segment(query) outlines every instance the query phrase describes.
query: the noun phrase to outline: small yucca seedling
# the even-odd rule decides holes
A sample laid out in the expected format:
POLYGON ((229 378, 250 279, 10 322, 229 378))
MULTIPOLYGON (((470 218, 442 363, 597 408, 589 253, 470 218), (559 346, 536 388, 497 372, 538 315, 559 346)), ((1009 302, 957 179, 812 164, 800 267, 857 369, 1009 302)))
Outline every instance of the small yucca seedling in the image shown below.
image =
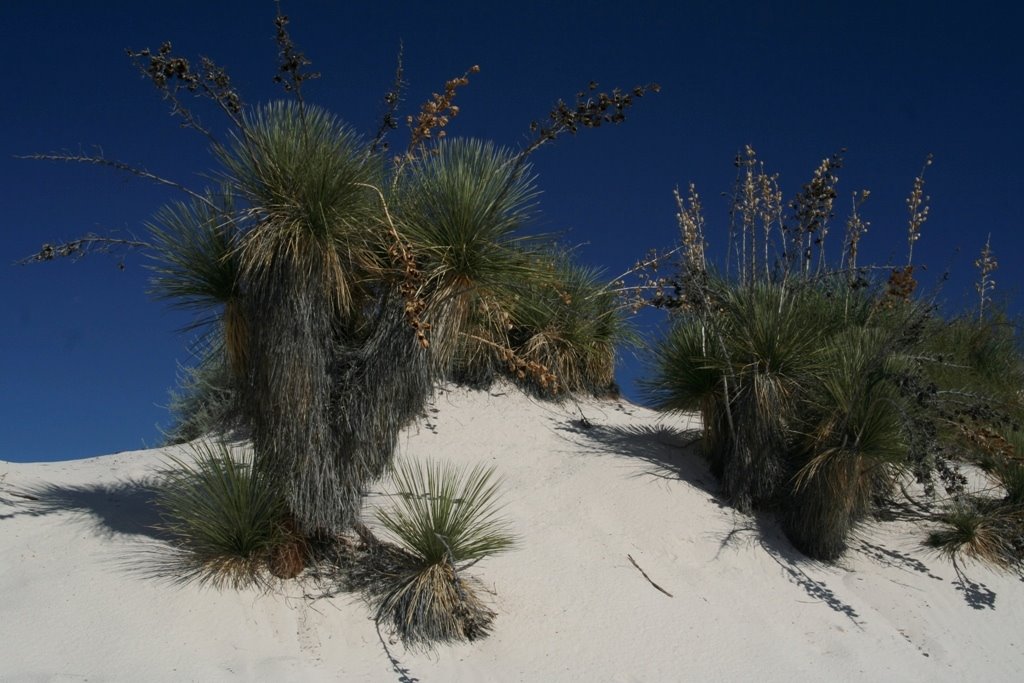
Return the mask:
POLYGON ((483 558, 509 549, 516 543, 505 522, 497 517, 497 500, 500 483, 494 476, 494 469, 478 465, 468 470, 429 461, 424 463, 404 462, 397 466, 393 476, 398 493, 395 508, 378 510, 378 519, 402 549, 397 567, 386 578, 378 599, 377 619, 391 625, 407 646, 476 639, 485 636, 495 615, 477 596, 483 585, 462 572, 483 558))
POLYGON ((251 455, 237 455, 223 443, 197 442, 191 446, 193 456, 190 460, 173 456, 155 498, 165 520, 161 528, 171 536, 174 550, 159 567, 159 572, 180 582, 194 581, 220 588, 226 586, 236 588, 263 583, 270 563, 276 561, 283 550, 291 552, 300 541, 289 529, 284 501, 267 476, 254 468, 251 455))
POLYGON ((959 504, 936 517, 942 528, 930 533, 925 542, 926 546, 933 548, 936 552, 953 560, 964 556, 979 560, 991 566, 1007 569, 1013 564, 1014 551, 1012 542, 1000 528, 1000 517, 997 511, 987 513, 970 504, 959 504))

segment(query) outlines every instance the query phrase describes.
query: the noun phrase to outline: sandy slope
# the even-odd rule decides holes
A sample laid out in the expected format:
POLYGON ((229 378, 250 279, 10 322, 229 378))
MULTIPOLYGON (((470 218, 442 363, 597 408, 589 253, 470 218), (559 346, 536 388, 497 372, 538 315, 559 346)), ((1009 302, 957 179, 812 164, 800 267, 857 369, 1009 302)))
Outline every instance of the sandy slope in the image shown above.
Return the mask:
POLYGON ((493 461, 506 480, 507 513, 522 538, 519 550, 482 562, 472 570, 495 590, 499 615, 492 637, 482 642, 417 654, 379 639, 365 607, 351 596, 308 601, 298 586, 285 595, 175 587, 143 577, 137 570, 146 548, 159 542, 147 531, 155 516, 142 482, 160 464, 161 451, 142 451, 62 463, 0 464, 0 665, 2 681, 355 680, 453 681, 884 680, 891 681, 1018 680, 1024 670, 1024 582, 969 566, 970 585, 958 580, 951 566, 918 550, 919 533, 893 522, 866 530, 839 568, 807 562, 784 541, 771 524, 737 516, 715 499, 713 481, 695 455, 681 448, 692 436, 685 416, 665 420, 625 402, 588 402, 581 408, 592 426, 584 429, 571 406, 540 405, 513 391, 473 392, 457 390, 438 394, 428 418, 410 430, 401 447, 403 457, 440 457, 460 462, 493 461), (36 503, 10 495, 11 489, 34 492, 36 503), (626 556, 672 596, 658 591, 626 556))

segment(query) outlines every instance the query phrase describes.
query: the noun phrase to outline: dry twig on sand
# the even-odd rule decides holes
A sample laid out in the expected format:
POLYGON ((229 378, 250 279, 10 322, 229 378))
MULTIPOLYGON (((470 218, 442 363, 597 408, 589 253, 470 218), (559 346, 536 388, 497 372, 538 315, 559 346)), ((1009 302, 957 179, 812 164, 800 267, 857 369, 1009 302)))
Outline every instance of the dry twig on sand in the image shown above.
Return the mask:
POLYGON ((631 555, 627 554, 627 557, 633 565, 654 588, 671 598, 674 596, 656 583, 655 583, 637 563, 631 555))

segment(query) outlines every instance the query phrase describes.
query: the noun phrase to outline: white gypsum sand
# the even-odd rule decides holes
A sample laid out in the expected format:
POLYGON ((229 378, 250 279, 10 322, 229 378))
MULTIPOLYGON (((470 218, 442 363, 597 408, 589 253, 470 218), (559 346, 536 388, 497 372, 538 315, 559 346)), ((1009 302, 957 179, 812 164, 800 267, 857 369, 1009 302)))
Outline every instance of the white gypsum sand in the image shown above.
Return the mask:
MULTIPOLYGON (((156 541, 147 528, 157 517, 142 483, 159 469, 165 454, 158 449, 66 462, 0 465, 0 681, 215 681, 224 680, 481 681, 864 680, 909 681, 1016 680, 1024 669, 1024 582, 977 566, 966 567, 969 584, 959 579, 951 564, 920 549, 923 530, 903 523, 876 523, 864 529, 837 567, 810 562, 793 550, 769 520, 741 517, 715 499, 716 484, 693 449, 682 449, 698 425, 693 417, 667 417, 620 401, 587 401, 580 404, 590 426, 582 424, 572 402, 545 405, 506 387, 484 392, 457 389, 438 393, 427 418, 405 432, 398 455, 494 464, 504 480, 505 514, 521 539, 517 549, 481 562, 469 570, 496 593, 490 600, 498 615, 489 639, 421 653, 379 638, 367 607, 353 594, 317 600, 302 597, 309 587, 290 583, 281 594, 178 586, 148 578, 138 571, 156 541)), ((387 499, 379 488, 368 497, 370 506, 387 499)))

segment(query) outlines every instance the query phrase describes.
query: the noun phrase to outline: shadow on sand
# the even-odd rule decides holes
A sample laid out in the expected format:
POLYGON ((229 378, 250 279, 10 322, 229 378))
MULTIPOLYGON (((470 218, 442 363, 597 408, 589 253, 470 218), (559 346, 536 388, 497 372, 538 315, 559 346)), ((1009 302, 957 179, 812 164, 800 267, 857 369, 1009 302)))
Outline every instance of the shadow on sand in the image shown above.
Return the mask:
MULTIPOLYGON (((567 438, 591 452, 635 458, 651 465, 639 475, 682 481, 707 494, 710 502, 725 510, 734 510, 721 494, 720 487, 700 454, 699 440, 701 433, 699 429, 679 429, 663 423, 652 424, 602 425, 581 418, 556 424, 555 430, 567 433, 567 438)), ((843 615, 861 628, 860 617, 854 607, 844 601, 823 581, 809 575, 805 569, 824 566, 808 558, 793 547, 780 531, 776 522, 763 512, 751 517, 738 517, 738 524, 719 541, 721 551, 731 546, 744 531, 755 534, 757 545, 778 564, 786 578, 814 600, 843 615)))
POLYGON ((0 513, 0 520, 23 516, 38 517, 61 513, 70 513, 87 520, 94 530, 108 536, 117 534, 141 536, 159 540, 168 538, 157 528, 161 520, 155 502, 155 490, 153 481, 129 479, 110 484, 71 485, 43 484, 25 489, 8 489, 3 500, 14 510, 9 512, 0 513))
POLYGON ((580 446, 586 451, 592 453, 626 456, 649 464, 637 475, 684 482, 710 495, 713 501, 722 505, 719 495, 719 487, 699 453, 700 431, 679 429, 663 423, 650 424, 603 425, 577 419, 556 424, 555 430, 566 434, 565 438, 580 446))
MULTIPOLYGON (((722 496, 717 482, 700 456, 699 447, 700 430, 678 429, 663 423, 652 424, 604 425, 581 419, 557 423, 554 428, 567 434, 567 438, 593 453, 618 455, 638 459, 650 465, 638 475, 682 481, 707 494, 709 501, 726 510, 733 509, 722 496)), ((854 608, 840 599, 824 581, 811 577, 805 569, 826 566, 807 557, 792 546, 769 514, 759 513, 752 518, 740 518, 736 526, 721 539, 721 549, 729 548, 745 531, 754 534, 758 545, 779 565, 788 579, 812 598, 823 603, 860 626, 860 617, 854 608)), ((916 572, 935 580, 944 580, 919 559, 909 554, 860 538, 851 539, 850 552, 860 552, 883 566, 916 572)), ((959 567, 954 566, 957 576, 951 583, 973 610, 995 609, 996 594, 985 584, 967 577, 959 567)))

